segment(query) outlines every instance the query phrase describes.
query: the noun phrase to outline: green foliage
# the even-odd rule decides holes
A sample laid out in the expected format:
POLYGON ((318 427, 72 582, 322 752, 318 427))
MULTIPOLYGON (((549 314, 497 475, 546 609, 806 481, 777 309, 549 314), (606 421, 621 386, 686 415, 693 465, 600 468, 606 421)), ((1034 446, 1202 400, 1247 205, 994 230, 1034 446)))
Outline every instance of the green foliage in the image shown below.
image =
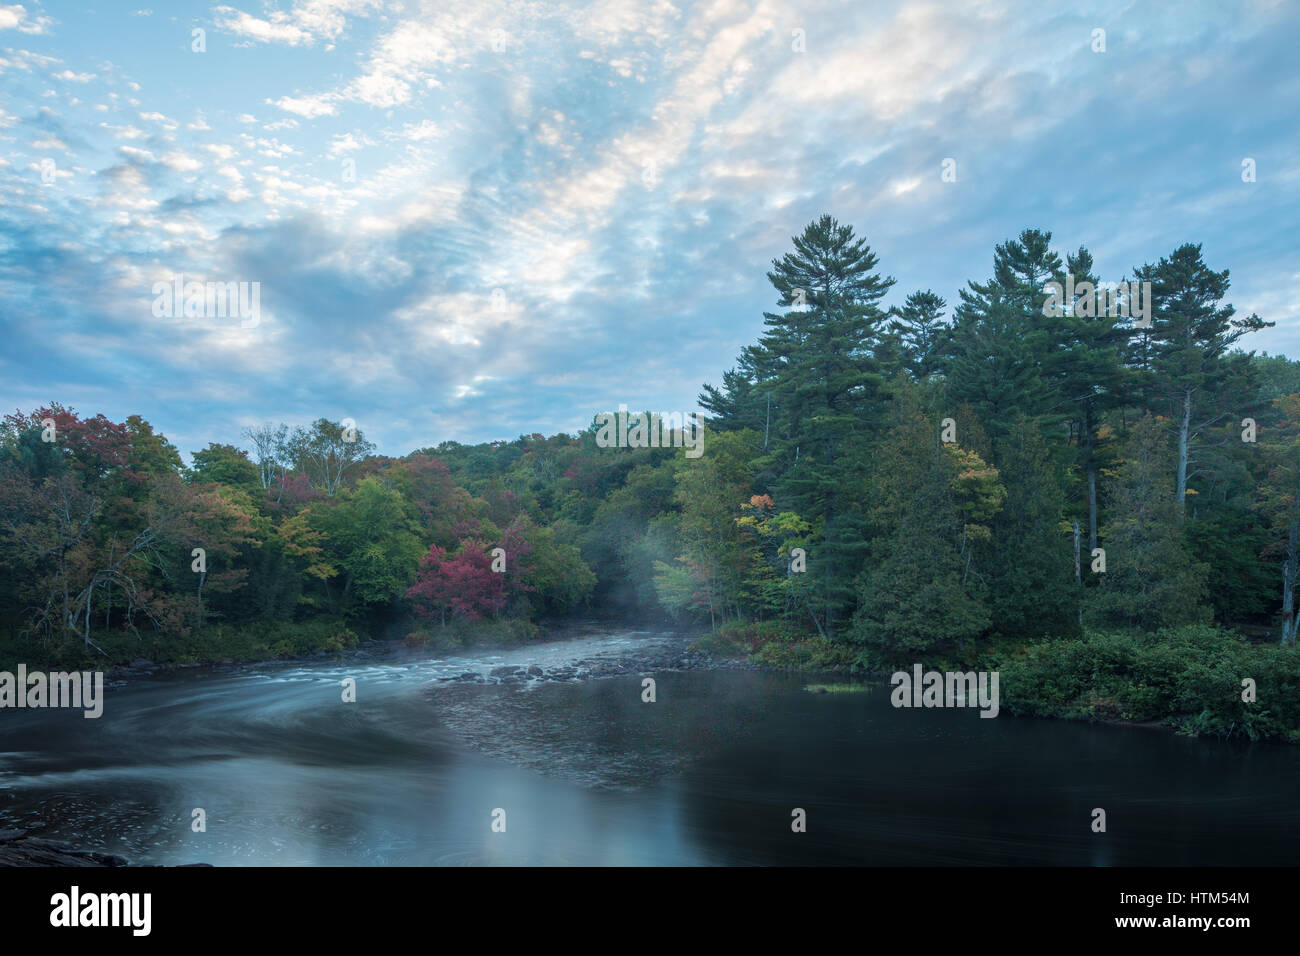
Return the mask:
POLYGON ((360 482, 355 491, 343 492, 336 502, 314 504, 308 512, 310 527, 324 538, 324 553, 341 579, 341 591, 330 590, 336 606, 347 615, 356 615, 364 605, 389 602, 402 595, 414 580, 418 562, 423 552, 419 539, 414 534, 406 503, 398 492, 387 489, 375 478, 367 478, 360 482))
POLYGON ((1284 739, 1300 743, 1300 658, 1288 649, 1250 644, 1230 633, 1214 627, 1195 625, 1153 632, 1088 632, 1083 638, 1037 643, 1002 661, 999 667, 1002 705, 1017 714, 1085 719, 1163 721, 1187 733, 1284 739), (1257 701, 1243 702, 1243 679, 1255 680, 1257 701))
POLYGON ((1210 569, 1198 560, 1188 546, 1172 492, 1173 472, 1163 423, 1150 415, 1135 426, 1111 493, 1110 514, 1102 539, 1108 565, 1099 586, 1090 591, 1089 620, 1108 626, 1134 626, 1148 629, 1207 621, 1210 611, 1203 603, 1210 569))
POLYGON ((815 635, 809 635, 805 630, 778 620, 761 622, 729 622, 697 640, 692 648, 715 656, 745 659, 761 666, 784 670, 822 671, 848 671, 854 666, 854 652, 850 646, 815 635))
MULTIPOLYGON (((584 612, 709 630, 701 645, 777 667, 885 669, 896 663, 1004 659, 1022 668, 1051 713, 1169 716, 1188 728, 1268 736, 1294 716, 1276 701, 1244 711, 1219 699, 1240 651, 1220 640, 1194 660, 1190 625, 1248 626, 1293 641, 1300 561, 1300 363, 1235 350, 1242 337, 1268 324, 1225 303, 1227 272, 1212 272, 1193 243, 1134 273, 1153 287, 1155 323, 1147 328, 1087 306, 1079 291, 1098 281, 1088 249, 1058 254, 1047 231, 1028 229, 994 248, 992 276, 963 288, 949 326, 944 299, 929 289, 887 308, 893 285, 864 239, 828 215, 807 224, 768 273, 778 309, 699 403, 709 414, 701 458, 686 458, 679 448, 600 448, 595 423, 575 435, 526 435, 472 445, 446 441, 399 458, 382 457, 349 423, 267 424, 245 430, 250 449, 211 443, 183 469, 178 451, 142 418, 84 417, 58 403, 0 418, 0 639, 27 649, 29 659, 118 653, 164 659, 274 656, 347 643, 338 623, 419 646, 530 639, 546 621, 584 612), (1094 629, 1142 632, 1132 663, 1108 637, 1080 637, 1080 610, 1094 629), (1087 688, 1056 655, 1112 655, 1087 688), (1045 314, 1046 283, 1073 280, 1076 294, 1060 315, 1045 314), (513 555, 504 573, 490 567, 496 547, 513 555), (1091 572, 1093 546, 1106 550, 1106 573, 1091 572), (1073 527, 1080 533, 1081 579, 1075 580, 1073 527), (1257 442, 1240 440, 1246 416, 1256 423, 1257 442), (206 554, 205 571, 190 564, 196 547, 206 554), (1027 657, 1017 649, 1046 637, 1027 657)), ((1275 657, 1241 658, 1285 688, 1289 647, 1275 657)))
POLYGON ((858 605, 848 637, 872 660, 913 659, 915 655, 974 638, 988 629, 991 620, 975 559, 989 536, 985 523, 1000 510, 1005 495, 996 470, 988 467, 976 453, 940 443, 939 423, 930 421, 914 401, 905 399, 898 407, 899 422, 876 453, 873 495, 879 503, 877 522, 883 533, 876 539, 858 583, 858 605))

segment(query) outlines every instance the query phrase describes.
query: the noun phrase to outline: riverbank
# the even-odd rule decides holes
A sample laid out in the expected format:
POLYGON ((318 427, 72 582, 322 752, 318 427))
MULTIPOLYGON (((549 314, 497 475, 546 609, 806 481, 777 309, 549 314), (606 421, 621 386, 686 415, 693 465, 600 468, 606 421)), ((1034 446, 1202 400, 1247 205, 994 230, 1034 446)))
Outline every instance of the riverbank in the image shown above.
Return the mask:
MULTIPOLYGON (((1300 743, 1300 654, 1294 649, 1251 643, 1233 632, 1204 625, 1148 633, 1088 632, 1079 638, 1023 643, 989 640, 923 662, 929 669, 999 671, 1003 707, 1009 714, 1131 725, 1162 725, 1191 736, 1219 736, 1300 743)), ((175 670, 206 667, 237 668, 273 662, 286 666, 319 662, 410 662, 438 655, 525 651, 619 630, 606 621, 576 620, 520 630, 516 621, 488 621, 439 629, 437 641, 364 639, 339 621, 321 620, 280 629, 265 627, 225 634, 219 626, 181 643, 115 635, 107 669, 103 655, 70 646, 34 659, 44 649, 30 644, 27 658, 16 657, 14 644, 0 645, 0 671, 10 657, 25 662, 30 670, 104 670, 110 686, 175 670)), ((726 626, 714 633, 670 631, 685 642, 684 653, 658 653, 645 659, 575 660, 547 666, 532 660, 501 666, 499 673, 467 671, 439 681, 471 683, 520 683, 582 680, 655 669, 748 668, 788 673, 884 677, 909 663, 867 661, 859 647, 772 623, 726 626)))
MULTIPOLYGON (((93 647, 77 641, 55 646, 38 640, 0 640, 0 671, 14 672, 20 662, 30 671, 103 671, 110 682, 184 669, 207 667, 237 667, 274 662, 288 664, 335 660, 414 660, 436 655, 499 650, 559 642, 591 634, 622 630, 626 625, 580 618, 538 624, 514 620, 461 622, 423 634, 396 640, 373 636, 367 629, 334 619, 233 628, 213 625, 201 631, 176 636, 144 631, 138 636, 118 632, 92 633, 93 647)), ((672 632, 693 636, 695 632, 672 632)))
POLYGON ((82 850, 63 842, 43 838, 31 831, 12 829, 0 829, 0 867, 31 866, 60 867, 119 867, 129 865, 127 860, 120 856, 82 850))

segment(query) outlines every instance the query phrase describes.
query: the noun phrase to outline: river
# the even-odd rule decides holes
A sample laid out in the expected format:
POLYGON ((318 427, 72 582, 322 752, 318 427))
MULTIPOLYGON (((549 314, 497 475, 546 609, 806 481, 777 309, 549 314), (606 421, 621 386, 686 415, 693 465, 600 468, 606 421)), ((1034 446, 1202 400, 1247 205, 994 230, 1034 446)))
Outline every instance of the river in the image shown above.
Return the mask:
POLYGON ((0 711, 0 826, 30 827, 51 838, 147 864, 282 865, 769 864, 970 865, 1293 865, 1300 856, 1300 747, 1185 738, 1163 730, 1016 718, 980 719, 976 709, 894 709, 885 680, 866 681, 853 692, 810 693, 817 678, 743 670, 656 670, 656 702, 642 702, 642 675, 496 685, 442 680, 507 664, 552 668, 583 657, 612 659, 683 647, 682 637, 620 631, 505 651, 180 670, 109 688, 101 719, 84 719, 79 711, 0 711), (1107 832, 1091 832, 1092 809, 1106 810, 1107 832), (356 680, 356 703, 342 702, 341 680, 356 680), (806 833, 791 832, 793 809, 806 811, 806 833), (191 830, 195 807, 206 814, 206 833, 191 830), (504 833, 493 830, 494 811, 504 811, 504 833))

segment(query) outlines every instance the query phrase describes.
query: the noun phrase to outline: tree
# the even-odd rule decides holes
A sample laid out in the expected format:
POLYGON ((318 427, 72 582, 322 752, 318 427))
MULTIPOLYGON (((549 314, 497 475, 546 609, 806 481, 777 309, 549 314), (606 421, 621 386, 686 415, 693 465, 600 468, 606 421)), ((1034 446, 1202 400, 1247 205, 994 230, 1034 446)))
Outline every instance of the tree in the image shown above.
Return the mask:
POLYGON ((1203 604, 1209 568, 1197 560, 1186 544, 1173 493, 1166 423, 1148 415, 1133 427, 1111 495, 1110 516, 1101 538, 1107 566, 1100 586, 1090 591, 1090 616, 1101 623, 1153 630, 1161 627, 1206 622, 1210 614, 1203 604))
POLYGON ((321 546, 328 563, 342 577, 343 585, 339 594, 330 593, 332 604, 348 615, 359 613, 364 606, 384 604, 403 594, 414 579, 422 547, 413 530, 407 504, 398 492, 384 487, 377 478, 363 479, 354 491, 345 492, 337 499, 320 501, 310 507, 307 517, 311 528, 321 535, 321 546))
POLYGON ((991 555, 988 562, 989 603, 1000 634, 1019 638, 1065 637, 1077 632, 1080 596, 1073 582, 1073 556, 1064 531, 1065 494, 1062 463, 1045 441, 1039 428, 1028 418, 1016 420, 998 454, 997 470, 1007 498, 991 523, 991 555))
POLYGON ((810 600, 810 579, 806 563, 810 528, 808 522, 793 512, 777 510, 776 502, 769 495, 753 495, 735 520, 737 526, 755 535, 754 554, 745 582, 747 601, 758 609, 760 621, 765 611, 780 615, 788 620, 807 614, 813 614, 813 622, 817 622, 810 600), (801 560, 796 557, 796 549, 802 551, 801 560))
MULTIPOLYGON (((520 531, 524 540, 517 552, 527 560, 519 565, 519 578, 506 580, 508 593, 527 593, 536 610, 563 613, 573 610, 589 599, 596 585, 596 576, 582 559, 579 547, 561 540, 553 528, 529 523, 521 523, 520 531), (521 586, 512 590, 511 586, 516 579, 521 586)), ((501 545, 507 552, 507 574, 517 567, 511 555, 515 550, 510 543, 514 526, 504 534, 501 545)))
POLYGON ((891 313, 897 317, 890 325, 900 338, 904 364, 913 381, 924 381, 939 370, 949 331, 947 324, 942 319, 947 303, 943 298, 929 290, 915 292, 908 296, 904 306, 891 313))
POLYGON ((773 489, 785 505, 808 520, 814 529, 814 549, 821 572, 817 579, 816 625, 829 638, 851 611, 854 599, 854 582, 863 559, 865 523, 861 495, 870 436, 888 404, 888 390, 875 350, 886 314, 877 304, 895 282, 876 273, 877 257, 852 228, 824 215, 792 240, 796 249, 775 260, 768 276, 787 312, 765 314, 766 331, 751 356, 760 390, 771 394, 774 415, 764 461, 777 476, 773 489))
POLYGON ((287 470, 286 445, 289 433, 288 425, 282 424, 268 424, 243 428, 242 434, 254 447, 259 476, 263 489, 268 490, 275 488, 287 470))
POLYGON ((1100 470, 1109 460, 1101 435, 1107 413, 1124 405, 1129 399, 1129 379, 1123 364, 1123 346, 1128 333, 1101 303, 1106 300, 1099 294, 1095 296, 1098 306, 1079 296, 1085 282, 1090 284, 1099 293, 1100 278, 1092 272, 1093 256, 1082 245, 1075 254, 1066 255, 1066 269, 1053 278, 1067 289, 1067 274, 1074 279, 1076 301, 1064 303, 1065 316, 1052 319, 1061 324, 1061 344, 1050 356, 1048 371, 1071 414, 1071 431, 1077 447, 1076 466, 1083 475, 1085 483, 1089 550, 1097 547, 1099 518, 1098 501, 1098 478, 1100 470))
MULTIPOLYGON (((675 500, 680 510, 676 529, 684 552, 677 556, 677 566, 693 568, 692 576, 703 599, 699 607, 708 610, 712 626, 719 621, 740 620, 746 616, 744 585, 747 571, 754 556, 749 539, 736 524, 736 518, 752 490, 752 463, 756 433, 747 430, 705 436, 707 453, 698 459, 678 458, 671 465, 675 480, 675 500)), ((677 593, 681 588, 671 588, 666 592, 660 593, 677 593)), ((670 574, 660 566, 659 574, 670 574)), ((681 571, 676 569, 678 585, 681 571)))
POLYGON ((192 454, 192 464, 187 475, 187 480, 196 484, 215 483, 251 492, 267 487, 261 483, 261 477, 258 467, 251 462, 243 450, 227 444, 210 443, 207 447, 192 454))
POLYGON ((1163 394, 1163 410, 1173 419, 1177 435, 1176 502, 1180 521, 1184 514, 1189 472, 1194 467, 1196 446, 1203 430, 1235 413, 1235 408, 1226 407, 1218 390, 1233 373, 1248 374, 1248 356, 1226 357, 1231 346, 1247 333, 1273 325, 1253 314, 1245 319, 1235 319, 1232 305, 1219 305, 1229 288, 1229 272, 1211 272, 1202 259, 1200 245, 1187 243, 1177 248, 1170 256, 1135 270, 1136 280, 1151 283, 1152 319, 1151 367, 1163 394))
POLYGON ((1043 314, 1046 282, 1061 273, 1061 258, 1050 250, 1051 233, 1027 228, 1016 238, 995 246, 994 276, 985 283, 970 282, 960 291, 961 303, 955 312, 948 352, 940 366, 946 378, 948 399, 955 404, 970 404, 995 445, 1004 440, 1013 422, 1023 415, 1036 420, 1053 414, 1058 421, 1068 417, 1048 366, 1061 338, 1061 328, 1043 314))
POLYGON ((1280 558, 1281 610, 1282 624, 1280 641, 1283 645, 1296 643, 1297 629, 1295 601, 1297 588, 1300 584, 1300 393, 1276 398, 1274 402, 1282 420, 1268 430, 1268 437, 1259 444, 1267 462, 1267 476, 1258 491, 1261 506, 1268 519, 1273 538, 1268 551, 1280 558))
POLYGON ((345 478, 375 447, 359 430, 322 418, 306 429, 300 427, 293 430, 286 442, 285 450, 295 469, 306 473, 314 488, 331 497, 339 490, 345 478))
POLYGON ((875 501, 885 533, 875 539, 858 581, 858 603, 848 638, 863 647, 862 661, 873 668, 962 643, 983 633, 992 623, 980 579, 971 572, 971 552, 988 530, 977 521, 988 518, 999 498, 981 461, 972 451, 959 455, 940 442, 938 427, 925 416, 913 396, 905 394, 898 407, 898 422, 876 454, 875 501), (968 521, 959 502, 959 489, 967 499, 968 521))
POLYGON ((505 597, 499 576, 491 570, 491 559, 484 542, 472 539, 465 542, 456 556, 449 556, 445 550, 434 544, 420 561, 416 581, 405 593, 421 616, 428 617, 436 612, 440 614, 442 625, 446 627, 448 611, 467 620, 474 620, 489 614, 494 615, 504 607, 505 597))
POLYGON ((182 493, 182 515, 171 531, 173 544, 181 554, 181 562, 196 579, 195 606, 195 628, 202 628, 204 621, 204 586, 219 594, 230 595, 242 587, 248 576, 248 568, 229 566, 239 556, 243 546, 260 544, 253 531, 253 518, 256 508, 248 492, 240 488, 212 482, 204 485, 187 485, 182 493), (202 549, 201 557, 193 554, 195 548, 202 549))

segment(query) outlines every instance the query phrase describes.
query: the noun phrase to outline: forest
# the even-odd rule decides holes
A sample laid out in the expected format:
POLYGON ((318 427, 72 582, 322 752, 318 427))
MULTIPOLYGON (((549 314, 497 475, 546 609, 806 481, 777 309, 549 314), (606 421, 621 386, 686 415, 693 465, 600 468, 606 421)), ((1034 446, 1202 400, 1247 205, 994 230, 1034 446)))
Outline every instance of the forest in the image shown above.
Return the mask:
POLYGON ((701 647, 776 667, 878 671, 920 662, 1001 669, 1005 708, 1017 713, 1119 720, 1166 720, 1189 732, 1300 740, 1300 689, 1295 600, 1300 570, 1300 362, 1249 351, 1249 334, 1273 323, 1229 304, 1229 270, 1216 271, 1190 242, 1108 281, 1150 285, 1148 320, 1087 294, 1103 285, 1089 250, 1055 251, 1050 232, 1029 229, 995 246, 990 277, 967 282, 953 303, 929 289, 902 294, 854 229, 826 215, 808 225, 767 273, 776 301, 759 337, 699 397, 706 429, 698 458, 682 447, 606 448, 596 442, 597 408, 583 432, 466 445, 445 441, 397 458, 383 456, 350 421, 245 428, 241 445, 208 444, 185 466, 179 450, 138 414, 119 423, 56 403, 7 415, 0 426, 0 667, 9 662, 197 661, 283 657, 344 648, 365 636, 431 647, 532 639, 553 623, 590 616, 698 631, 701 647), (1071 291, 1062 308, 1045 307, 1051 297, 1048 282, 1071 291))

